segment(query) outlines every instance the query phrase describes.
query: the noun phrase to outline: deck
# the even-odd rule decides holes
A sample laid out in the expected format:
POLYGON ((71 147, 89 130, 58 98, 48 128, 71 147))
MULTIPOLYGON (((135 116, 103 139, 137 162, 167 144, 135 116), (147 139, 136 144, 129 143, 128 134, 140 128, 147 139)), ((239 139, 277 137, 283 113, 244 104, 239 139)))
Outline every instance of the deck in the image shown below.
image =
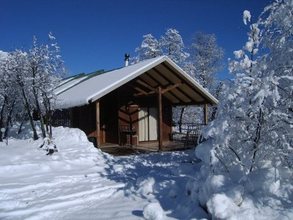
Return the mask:
MULTIPOLYGON (((116 144, 106 143, 99 147, 102 151, 113 155, 127 155, 144 153, 157 152, 159 151, 159 145, 158 141, 155 141, 151 142, 139 143, 139 145, 135 146, 123 145, 125 146, 120 146, 116 144)), ((163 142, 162 152, 163 151, 175 151, 180 150, 189 149, 194 147, 194 145, 185 145, 184 143, 176 141, 170 141, 166 142, 163 142)))

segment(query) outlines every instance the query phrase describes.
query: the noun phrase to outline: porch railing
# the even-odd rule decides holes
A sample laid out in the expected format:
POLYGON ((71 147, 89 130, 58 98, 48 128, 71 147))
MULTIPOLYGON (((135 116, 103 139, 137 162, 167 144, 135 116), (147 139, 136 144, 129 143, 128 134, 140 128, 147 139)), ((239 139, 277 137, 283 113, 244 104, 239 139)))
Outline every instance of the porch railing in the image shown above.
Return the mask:
POLYGON ((181 125, 181 132, 178 125, 173 126, 173 131, 171 135, 171 140, 174 141, 183 142, 185 146, 194 145, 196 145, 198 142, 201 135, 202 128, 206 125, 203 124, 195 123, 185 123, 181 125))

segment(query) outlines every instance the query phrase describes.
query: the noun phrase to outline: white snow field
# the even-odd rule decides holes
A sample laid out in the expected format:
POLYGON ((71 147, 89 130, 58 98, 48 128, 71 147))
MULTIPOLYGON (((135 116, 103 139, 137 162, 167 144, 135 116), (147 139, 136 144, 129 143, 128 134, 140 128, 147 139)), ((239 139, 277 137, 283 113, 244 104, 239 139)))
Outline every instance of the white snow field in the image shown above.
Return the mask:
POLYGON ((77 129, 59 127, 54 129, 54 141, 59 151, 48 157, 45 150, 39 148, 43 140, 33 141, 27 128, 20 138, 9 138, 8 143, 0 143, 0 219, 31 219, 65 219, 128 219, 199 219, 208 218, 206 212, 200 207, 196 197, 187 186, 195 186, 196 179, 191 175, 199 169, 200 164, 196 162, 192 151, 161 153, 115 157, 103 153, 88 142, 85 134, 77 129))

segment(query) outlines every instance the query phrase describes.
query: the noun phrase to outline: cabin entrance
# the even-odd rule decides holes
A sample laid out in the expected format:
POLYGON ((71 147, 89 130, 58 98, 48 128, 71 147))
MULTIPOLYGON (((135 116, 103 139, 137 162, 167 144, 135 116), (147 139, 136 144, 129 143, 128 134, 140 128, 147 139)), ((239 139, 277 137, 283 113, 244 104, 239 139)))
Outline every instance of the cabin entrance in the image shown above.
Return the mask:
POLYGON ((158 116, 157 109, 152 107, 141 107, 139 111, 139 141, 151 141, 158 140, 158 116))

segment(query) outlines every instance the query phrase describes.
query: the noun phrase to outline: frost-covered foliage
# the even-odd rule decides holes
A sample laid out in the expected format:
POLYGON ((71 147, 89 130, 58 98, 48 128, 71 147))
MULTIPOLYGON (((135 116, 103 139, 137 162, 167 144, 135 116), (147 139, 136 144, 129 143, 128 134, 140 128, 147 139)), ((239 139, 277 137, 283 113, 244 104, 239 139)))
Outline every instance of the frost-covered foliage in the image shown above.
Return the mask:
MULTIPOLYGON (((31 85, 33 98, 36 110, 40 119, 41 125, 42 135, 44 139, 46 137, 46 133, 44 123, 50 124, 50 114, 53 109, 54 91, 53 93, 54 88, 58 85, 62 76, 64 72, 63 66, 63 62, 59 53, 59 47, 53 35, 49 32, 49 44, 42 45, 38 45, 36 37, 33 38, 33 44, 31 48, 28 53, 28 76, 31 80, 31 85)), ((49 132, 49 133, 51 137, 51 132, 49 132)))
MULTIPOLYGON (((216 74, 222 69, 223 65, 224 50, 218 46, 215 34, 207 34, 200 32, 195 35, 195 36, 189 50, 190 56, 188 60, 184 65, 184 70, 190 74, 194 78, 206 89, 217 98, 218 98, 222 88, 222 82, 216 78, 216 74)), ((202 114, 202 109, 201 111, 193 107, 188 107, 185 109, 186 115, 185 113, 184 117, 189 117, 190 113, 200 116, 195 118, 196 122, 199 123, 203 117, 202 114)), ((208 115, 209 120, 212 121, 213 120, 217 110, 217 106, 213 106, 215 107, 209 108, 208 115)))
POLYGON ((216 35, 212 34, 197 33, 190 48, 191 60, 189 68, 190 68, 190 74, 194 76, 204 88, 207 88, 210 92, 216 88, 215 84, 216 79, 215 74, 220 70, 222 66, 222 62, 224 53, 222 48, 218 46, 216 40, 216 35))
POLYGON ((185 46, 182 38, 178 30, 171 28, 169 28, 161 38, 160 41, 161 46, 164 54, 168 55, 174 62, 181 66, 183 66, 183 64, 185 61, 189 56, 190 55, 186 52, 185 51, 185 46))
POLYGON ((188 57, 189 55, 186 51, 186 50, 182 37, 179 32, 179 31, 173 28, 169 28, 160 38, 159 40, 155 38, 152 34, 147 34, 143 36, 143 40, 140 46, 136 48, 136 51, 137 55, 132 59, 136 62, 151 58, 152 58, 163 55, 167 55, 175 62, 179 65, 182 66, 182 65, 188 57))
MULTIPOLYGON (((46 138, 45 123, 50 126, 50 113, 53 108, 53 103, 54 97, 53 90, 57 85, 64 71, 63 67, 63 63, 59 54, 59 48, 53 35, 49 33, 49 43, 39 45, 36 38, 34 37, 31 49, 27 51, 21 50, 15 50, 6 54, 5 58, 0 64, 0 76, 1 80, 0 99, 0 127, 5 129, 4 137, 6 136, 11 123, 15 120, 24 120, 29 119, 33 132, 33 138, 38 139, 33 118, 33 113, 36 113, 35 117, 39 118, 41 122, 42 132, 42 136, 46 138)), ((0 133, 0 142, 2 139, 2 133, 0 133)), ((50 133, 49 129, 47 126, 47 132, 50 133)))
POLYGON ((251 15, 250 11, 246 10, 244 10, 243 13, 243 21, 246 26, 247 24, 247 23, 251 21, 251 15))
MULTIPOLYGON (((7 54, 7 58, 1 63, 1 82, 0 101, 1 105, 0 126, 4 130, 4 138, 6 138, 7 134, 14 112, 22 112, 19 110, 29 107, 30 109, 30 101, 31 101, 27 95, 29 92, 30 87, 28 86, 26 78, 27 78, 27 53, 20 50, 16 50, 7 54), (24 97, 22 101, 21 97, 24 97)), ((2 132, 0 132, 0 141, 2 141, 2 132)))
MULTIPOLYGON (((221 100, 217 117, 205 131, 204 135, 207 141, 198 147, 196 153, 206 164, 205 168, 206 176, 206 186, 202 187, 203 197, 202 203, 208 206, 209 211, 217 218, 229 219, 233 214, 224 217, 219 214, 216 203, 221 204, 227 203, 227 209, 234 209, 226 198, 232 199, 227 186, 243 186, 244 190, 241 196, 244 202, 236 205, 238 209, 244 209, 249 200, 255 206, 252 201, 247 198, 248 194, 258 197, 262 202, 263 207, 270 206, 281 206, 285 213, 290 206, 286 201, 291 201, 291 210, 292 210, 292 197, 293 133, 293 105, 292 101, 293 93, 293 75, 292 71, 293 63, 293 41, 292 37, 293 31, 292 24, 293 16, 292 12, 293 6, 293 0, 279 0, 266 7, 256 23, 249 25, 250 31, 248 35, 248 40, 243 49, 234 52, 236 59, 230 63, 229 71, 236 76, 234 82, 224 85, 224 91, 221 100), (220 186, 216 186, 211 191, 207 190, 207 185, 211 185, 209 179, 216 177, 220 175, 224 178, 220 186), (276 204, 268 204, 265 199, 275 197, 276 204)), ((250 14, 246 10, 244 23, 250 20, 250 14)), ((293 216, 291 212, 287 219, 293 216)), ((272 216, 275 219, 281 218, 272 216)))
POLYGON ((140 46, 136 48, 136 51, 138 55, 137 60, 139 61, 147 59, 154 58, 163 54, 159 41, 151 34, 147 34, 143 36, 143 40, 140 46))

